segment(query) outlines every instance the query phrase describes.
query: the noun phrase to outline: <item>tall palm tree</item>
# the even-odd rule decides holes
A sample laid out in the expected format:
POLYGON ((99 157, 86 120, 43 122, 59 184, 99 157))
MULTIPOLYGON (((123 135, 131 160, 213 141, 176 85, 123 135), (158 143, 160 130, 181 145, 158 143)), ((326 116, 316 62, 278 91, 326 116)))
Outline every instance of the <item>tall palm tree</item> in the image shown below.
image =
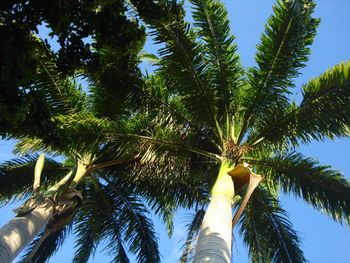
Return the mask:
MULTIPOLYGON (((138 21, 130 21, 120 13, 122 21, 127 20, 129 27, 125 26, 119 28, 109 21, 110 28, 102 28, 102 34, 95 30, 95 43, 91 58, 78 73, 82 77, 86 77, 90 85, 88 94, 73 80, 59 72, 57 57, 50 52, 40 39, 35 38, 35 54, 38 58, 38 68, 35 68, 35 81, 22 85, 24 90, 41 99, 29 104, 37 110, 30 109, 24 113, 26 123, 16 120, 10 129, 5 129, 1 133, 10 138, 20 139, 16 149, 22 153, 42 151, 65 156, 70 160, 70 165, 57 163, 52 160, 46 161, 42 172, 43 161, 40 157, 34 178, 34 184, 29 176, 34 168, 34 156, 28 156, 24 159, 13 160, 2 165, 0 178, 3 188, 0 196, 3 204, 17 198, 28 199, 23 206, 16 210, 17 216, 1 229, 0 245, 1 244, 0 262, 9 262, 41 231, 38 236, 31 244, 25 256, 24 262, 43 262, 51 256, 63 241, 66 234, 73 228, 78 238, 75 262, 86 262, 100 241, 107 241, 107 246, 117 261, 129 262, 124 246, 128 246, 130 251, 136 254, 139 262, 159 262, 158 248, 152 223, 146 216, 148 211, 142 201, 146 200, 151 207, 168 222, 170 231, 173 205, 174 197, 170 195, 165 202, 153 188, 161 182, 154 177, 155 184, 149 188, 141 179, 129 175, 140 158, 132 149, 125 153, 120 149, 109 152, 106 146, 106 134, 101 132, 107 129, 120 130, 131 128, 135 133, 139 132, 136 119, 132 118, 134 110, 139 109, 141 81, 138 65, 138 53, 144 44, 143 29, 138 28, 138 21), (120 29, 124 32, 127 42, 119 43, 123 39, 119 34, 115 42, 110 33, 120 29), (42 115, 36 116, 37 111, 42 115), (114 169, 106 170, 109 166, 114 169), (116 240, 118 245, 113 245, 116 240)), ((159 5, 155 3, 152 7, 160 10, 163 16, 156 19, 160 20, 167 16, 177 5, 159 5)), ((98 11, 104 13, 103 19, 114 12, 107 3, 108 11, 101 7, 98 11)), ((142 10, 145 15, 150 13, 146 10, 142 10)))
MULTIPOLYGON (((340 63, 303 86, 301 102, 294 101, 292 97, 293 79, 297 77, 308 59, 319 20, 312 17, 315 4, 309 0, 278 1, 257 47, 256 66, 244 70, 240 64, 224 6, 216 0, 191 0, 192 7, 193 27, 180 17, 163 23, 153 23, 152 19, 143 18, 151 26, 155 40, 163 45, 159 59, 155 58, 156 74, 148 79, 148 100, 157 106, 154 112, 150 106, 149 113, 158 123, 139 134, 111 133, 110 142, 121 138, 133 140, 148 159, 155 160, 157 169, 169 165, 184 172, 186 178, 199 176, 196 184, 206 187, 206 192, 197 204, 198 212, 190 226, 189 239, 193 239, 199 231, 198 243, 194 262, 231 262, 232 204, 236 207, 240 202, 237 196, 245 193, 245 188, 251 194, 253 184, 257 185, 263 179, 256 174, 260 174, 266 179, 266 183, 258 185, 238 223, 242 234, 254 262, 307 262, 299 245, 299 237, 293 229, 284 210, 279 206, 278 192, 290 192, 303 199, 316 209, 322 211, 340 223, 348 223, 350 212, 350 185, 341 173, 300 154, 295 149, 301 144, 316 140, 332 139, 348 135, 350 120, 350 63, 340 63), (205 216, 202 207, 209 201, 204 197, 210 193, 211 197, 205 216), (204 216, 202 227, 197 226, 204 216)), ((181 259, 186 263, 189 257, 186 252, 181 259)))
MULTIPOLYGON (((124 261, 129 261, 124 246, 129 247, 130 251, 136 254, 139 262, 159 262, 159 255, 156 235, 154 231, 152 222, 147 218, 148 210, 136 188, 135 184, 125 176, 125 172, 120 172, 113 181, 103 168, 120 164, 128 165, 134 163, 137 158, 127 159, 117 153, 108 155, 109 159, 105 162, 107 155, 99 151, 99 147, 104 141, 97 131, 101 125, 105 125, 109 121, 93 117, 92 113, 86 111, 86 95, 80 90, 80 100, 85 106, 79 110, 77 100, 73 103, 75 107, 69 110, 76 110, 68 115, 56 116, 55 121, 57 125, 55 132, 56 137, 50 136, 49 140, 37 138, 23 138, 16 147, 23 152, 41 150, 54 154, 62 154, 71 160, 68 165, 61 164, 49 159, 45 163, 42 176, 39 168, 36 168, 35 177, 33 186, 33 173, 36 156, 28 156, 23 159, 17 159, 4 163, 1 167, 0 179, 1 183, 1 202, 6 203, 15 199, 28 199, 21 207, 15 210, 18 215, 1 229, 1 262, 9 262, 39 233, 38 238, 32 242, 22 262, 45 262, 57 249, 58 245, 62 244, 65 236, 73 229, 78 238, 75 262, 86 262, 98 243, 105 240, 109 250, 114 257, 124 261), (80 128, 79 122, 83 122, 84 126, 89 126, 90 130, 80 128), (118 239, 118 246, 111 245, 118 239), (56 140, 58 138, 63 138, 66 140, 56 140)), ((60 95, 69 93, 61 85, 60 95)), ((151 203, 157 197, 153 195, 149 197, 151 203)), ((74 86, 69 91, 79 93, 74 86)), ((72 101, 63 101, 66 106, 72 101)), ((68 98, 72 99, 73 94, 69 94, 68 98)))
POLYGON ((170 216, 171 202, 162 201, 157 191, 138 183, 138 178, 127 177, 132 167, 140 158, 130 150, 124 154, 122 150, 105 151, 106 134, 102 132, 106 129, 127 129, 127 125, 138 125, 131 117, 132 109, 137 108, 128 101, 136 102, 140 95, 141 81, 138 67, 137 50, 122 58, 116 50, 106 47, 98 51, 99 67, 87 69, 85 75, 90 84, 90 92, 87 94, 76 81, 63 76, 56 70, 54 57, 50 51, 42 62, 43 69, 38 73, 37 81, 32 88, 41 92, 45 97, 44 104, 47 108, 46 117, 41 124, 46 130, 39 130, 34 127, 28 136, 18 136, 18 132, 11 137, 21 140, 16 146, 18 153, 25 154, 41 151, 64 156, 69 160, 68 164, 58 163, 51 159, 44 161, 41 156, 35 169, 34 183, 32 178, 36 156, 27 156, 23 159, 17 159, 4 163, 0 169, 1 192, 0 199, 2 204, 15 200, 27 200, 21 208, 14 210, 18 215, 0 230, 0 241, 1 247, 0 262, 10 262, 36 235, 37 237, 31 244, 23 260, 25 262, 45 262, 62 243, 66 235, 73 229, 78 238, 74 262, 86 262, 100 242, 105 241, 108 249, 117 261, 128 262, 125 246, 136 255, 139 262, 159 262, 157 239, 152 222, 147 218, 148 210, 144 202, 146 200, 166 221, 170 216), (107 167, 112 167, 111 171, 107 171, 107 167), (120 165, 118 170, 115 165, 120 165))

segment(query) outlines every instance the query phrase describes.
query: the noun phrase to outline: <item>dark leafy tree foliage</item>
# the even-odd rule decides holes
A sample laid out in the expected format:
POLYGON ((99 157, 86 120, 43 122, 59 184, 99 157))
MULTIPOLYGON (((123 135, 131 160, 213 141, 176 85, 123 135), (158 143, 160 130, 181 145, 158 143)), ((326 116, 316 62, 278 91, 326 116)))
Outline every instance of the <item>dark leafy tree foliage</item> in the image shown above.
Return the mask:
MULTIPOLYGON (((138 61, 136 56, 143 46, 145 39, 145 29, 138 21, 136 17, 129 16, 127 11, 131 8, 125 0, 102 1, 98 0, 65 1, 40 1, 11 0, 0 2, 0 56, 1 60, 0 77, 0 134, 4 137, 12 136, 53 134, 54 126, 50 121, 52 109, 47 101, 47 91, 41 87, 50 81, 55 83, 57 72, 64 76, 81 75, 82 71, 90 73, 90 80, 99 85, 99 90, 94 90, 98 95, 95 101, 95 110, 102 116, 112 117, 122 100, 127 97, 138 92, 140 85, 140 73, 137 67, 138 61), (46 40, 51 37, 57 40, 58 50, 53 50, 46 40), (41 31, 40 27, 47 26, 47 37, 41 31), (117 106, 108 108, 112 101, 117 106), (42 39, 37 38, 38 33, 46 38, 42 39)), ((163 13, 157 20, 166 19, 171 11, 167 6, 177 6, 175 2, 159 1, 148 1, 148 5, 152 5, 152 10, 163 13)), ((151 16, 151 9, 145 10, 140 5, 142 15, 151 16)))
MULTIPOLYGON (((144 28, 133 18, 126 15, 127 7, 125 1, 57 1, 50 3, 43 1, 14 1, 9 3, 1 3, 0 23, 2 52, 1 56, 5 59, 1 73, 1 101, 0 132, 3 137, 20 139, 15 151, 21 154, 43 151, 54 155, 59 154, 68 158, 67 162, 61 164, 46 158, 44 171, 41 177, 41 194, 55 199, 74 188, 82 194, 84 201, 74 206, 72 216, 62 221, 58 215, 54 217, 27 249, 24 260, 44 263, 55 253, 67 235, 73 231, 77 236, 77 251, 73 262, 87 262, 98 244, 103 243, 116 262, 129 262, 128 252, 134 253, 139 262, 160 262, 157 240, 145 201, 167 222, 171 233, 171 217, 177 203, 193 202, 194 196, 168 195, 164 201, 155 185, 162 185, 157 177, 153 186, 142 186, 139 177, 128 176, 132 171, 128 159, 133 164, 138 159, 133 148, 124 153, 119 150, 106 152, 104 147, 111 130, 126 130, 135 110, 142 104, 142 82, 139 66, 138 52, 142 49, 145 38, 144 28), (45 23, 51 32, 50 35, 58 37, 59 50, 54 52, 45 40, 36 36, 40 23, 45 23), (79 164, 87 168, 86 178, 77 186, 72 186, 72 177, 64 181, 67 175, 76 172, 79 164), (77 76, 85 78, 88 85, 85 91, 78 83, 77 76), (120 164, 110 173, 102 168, 120 164), (53 191, 52 187, 58 182, 65 183, 53 191), (83 41, 90 37, 89 44, 83 41), (124 179, 116 181, 119 176, 124 179)), ((12 182, 10 187, 5 183, 0 198, 2 204, 33 196, 33 170, 38 156, 28 156, 5 163, 0 167, 0 182, 12 182)), ((170 15, 167 3, 155 2, 153 7, 163 10, 163 19, 170 15)), ((139 133, 145 126, 137 126, 137 121, 133 133, 139 133)), ((177 183, 183 187, 189 187, 184 183, 177 183)), ((151 15, 143 10, 143 15, 151 15)))

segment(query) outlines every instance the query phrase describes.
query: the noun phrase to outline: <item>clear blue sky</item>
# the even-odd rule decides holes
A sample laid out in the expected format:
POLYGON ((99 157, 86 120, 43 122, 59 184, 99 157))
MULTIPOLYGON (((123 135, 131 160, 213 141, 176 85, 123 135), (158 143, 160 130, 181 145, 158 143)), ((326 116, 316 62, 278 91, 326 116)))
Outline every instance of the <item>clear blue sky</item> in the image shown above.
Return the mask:
MULTIPOLYGON (((281 196, 283 208, 288 211, 295 229, 299 232, 302 239, 302 248, 311 263, 350 263, 350 254, 348 250, 350 242, 350 231, 348 227, 343 227, 336 223, 326 216, 314 210, 302 201, 296 199, 292 196, 281 196)), ((316 0, 317 5, 315 16, 322 19, 312 50, 312 55, 307 67, 302 71, 302 75, 297 81, 296 93, 299 89, 300 85, 317 76, 331 66, 350 59, 350 50, 349 46, 350 40, 350 0, 316 0)), ((272 6, 275 1, 269 0, 226 0, 225 3, 230 15, 232 32, 236 37, 239 53, 244 66, 254 66, 255 47, 258 42, 268 16, 272 13, 272 6)), ((350 138, 324 142, 314 142, 299 149, 304 155, 317 158, 322 164, 330 165, 334 168, 343 171, 346 177, 350 179, 350 138)), ((156 229, 159 235, 163 263, 176 263, 179 256, 178 250, 181 245, 178 241, 183 237, 185 229, 183 225, 189 221, 188 211, 180 211, 175 220, 175 232, 173 238, 169 240, 166 235, 163 226, 155 219, 156 229)), ((234 262, 241 263, 249 263, 248 256, 239 236, 235 230, 235 242, 233 248, 234 262)), ((60 263, 64 260, 66 261, 72 258, 74 242, 70 238, 67 242, 50 262, 55 263, 60 263)), ((11 159, 11 144, 0 140, 0 161, 11 159)), ((0 209, 0 226, 8 221, 13 215, 10 210, 15 206, 7 206, 0 209)), ((90 262, 109 262, 108 258, 102 252, 97 254, 90 262)), ((154 47, 149 40, 146 45, 147 52, 154 52, 154 47)), ((184 6, 188 9, 189 3, 184 6)))

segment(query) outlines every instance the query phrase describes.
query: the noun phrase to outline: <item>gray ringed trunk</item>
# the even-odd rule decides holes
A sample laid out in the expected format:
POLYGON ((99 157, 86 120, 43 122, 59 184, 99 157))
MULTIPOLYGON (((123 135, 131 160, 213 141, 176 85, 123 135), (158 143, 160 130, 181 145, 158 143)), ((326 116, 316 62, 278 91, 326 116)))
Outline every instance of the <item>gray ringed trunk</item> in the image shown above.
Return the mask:
POLYGON ((31 211, 15 217, 0 229, 0 263, 8 263, 12 261, 34 238, 43 227, 47 224, 48 220, 52 218, 54 210, 51 202, 48 201, 38 206, 31 211))
POLYGON ((232 230, 232 200, 224 195, 214 195, 212 197, 204 218, 202 224, 198 239, 198 241, 195 254, 194 263, 231 263, 231 252, 232 230))

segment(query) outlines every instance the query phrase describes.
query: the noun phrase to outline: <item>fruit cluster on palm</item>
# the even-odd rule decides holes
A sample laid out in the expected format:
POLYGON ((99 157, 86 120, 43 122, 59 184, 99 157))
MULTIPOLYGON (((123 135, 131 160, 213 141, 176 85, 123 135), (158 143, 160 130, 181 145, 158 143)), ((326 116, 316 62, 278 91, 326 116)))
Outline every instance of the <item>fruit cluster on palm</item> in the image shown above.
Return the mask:
MULTIPOLYGON (((77 88, 71 80, 50 77, 54 85, 49 85, 47 100, 53 105, 52 134, 40 138, 26 137, 16 146, 19 152, 43 151, 65 155, 70 161, 63 165, 53 160, 46 160, 42 176, 41 196, 53 196, 55 202, 61 201, 65 194, 80 191, 83 201, 74 194, 71 217, 55 224, 55 216, 29 248, 27 255, 36 262, 44 262, 73 228, 77 237, 77 252, 73 262, 86 262, 99 243, 106 239, 116 262, 128 262, 124 242, 137 256, 138 262, 160 262, 155 234, 151 222, 145 217, 147 209, 143 201, 164 219, 171 231, 171 215, 178 207, 195 208, 196 214, 189 230, 181 262, 190 262, 194 256, 193 243, 200 234, 195 263, 208 255, 201 242, 206 236, 201 226, 207 204, 227 202, 226 213, 231 215, 231 202, 237 209, 240 204, 238 196, 243 196, 246 190, 245 184, 228 175, 244 164, 250 164, 249 174, 261 174, 267 181, 256 188, 238 222, 240 231, 248 247, 253 262, 307 262, 299 246, 300 241, 278 199, 278 192, 291 192, 340 223, 350 223, 350 185, 340 173, 298 153, 295 149, 299 144, 317 140, 347 136, 350 122, 350 64, 340 63, 302 87, 301 103, 291 100, 293 82, 308 59, 310 49, 319 21, 312 17, 314 3, 309 0, 280 1, 275 6, 257 49, 255 68, 242 69, 224 6, 216 0, 191 0, 194 25, 184 22, 183 11, 160 21, 147 14, 147 8, 139 9, 139 15, 151 29, 154 40, 163 45, 158 58, 150 54, 156 68, 155 73, 142 79, 136 67, 129 70, 127 75, 119 74, 121 65, 114 65, 112 49, 100 50, 102 59, 101 68, 84 73, 92 86, 89 95, 77 88), (41 235, 47 238, 40 244, 41 235)), ((1 189, 1 202, 29 196, 32 192, 32 180, 26 175, 34 168, 35 156, 6 163, 1 168, 1 189), (16 181, 11 188, 10 180, 16 181)), ((218 253, 228 253, 223 262, 230 262, 230 239, 217 248, 218 253)), ((135 52, 125 66, 138 64, 135 52)), ((132 1, 135 6, 140 8, 138 1, 132 1)), ((232 230, 229 225, 229 237, 232 230)))

